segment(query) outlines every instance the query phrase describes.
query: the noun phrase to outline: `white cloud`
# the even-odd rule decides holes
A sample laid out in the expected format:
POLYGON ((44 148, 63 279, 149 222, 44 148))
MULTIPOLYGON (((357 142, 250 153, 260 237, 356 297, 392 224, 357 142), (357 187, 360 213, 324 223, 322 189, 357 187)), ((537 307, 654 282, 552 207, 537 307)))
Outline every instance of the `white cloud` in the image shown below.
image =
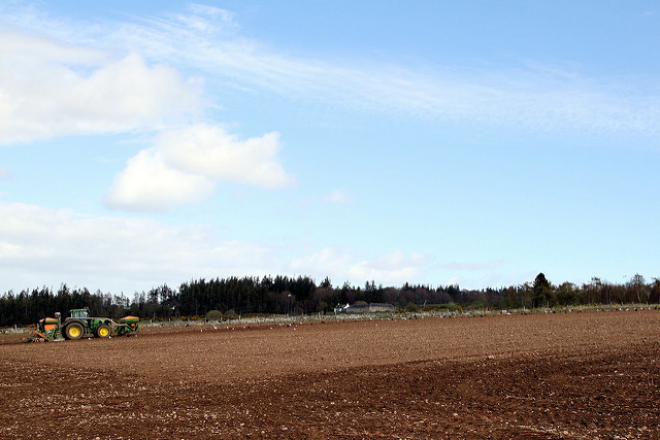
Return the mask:
POLYGON ((351 258, 350 254, 346 252, 338 254, 334 249, 326 248, 318 252, 292 259, 290 267, 293 272, 298 273, 313 274, 317 276, 329 276, 332 278, 345 277, 351 264, 351 258))
POLYGON ((132 53, 121 59, 112 59, 108 53, 59 43, 45 38, 39 38, 20 33, 0 32, 0 140, 0 144, 31 141, 59 136, 115 133, 138 130, 149 130, 161 128, 167 124, 185 122, 190 115, 201 110, 200 88, 191 82, 185 82, 174 69, 161 65, 148 66, 140 55, 132 53))
POLYGON ((106 196, 105 201, 106 205, 112 208, 133 211, 156 211, 168 209, 173 206, 198 202, 208 197, 216 186, 213 181, 203 176, 182 172, 171 167, 163 160, 162 153, 157 149, 148 149, 142 151, 129 160, 127 167, 115 177, 113 184, 106 196))
POLYGON ((370 260, 359 260, 347 252, 339 253, 332 249, 327 248, 322 251, 292 260, 291 268, 294 272, 311 274, 320 279, 326 276, 336 279, 348 280, 360 284, 366 281, 377 280, 378 282, 398 284, 418 280, 429 257, 416 253, 407 255, 400 251, 386 254, 370 260))
POLYGON ((419 279, 422 268, 426 263, 428 258, 421 254, 416 253, 409 255, 405 255, 402 251, 397 251, 392 253, 384 255, 372 261, 362 261, 352 266, 349 271, 351 279, 360 280, 378 280, 382 282, 393 283, 402 283, 419 279))
POLYGON ((384 283, 398 284, 416 281, 428 258, 420 254, 406 254, 399 251, 370 260, 359 260, 347 253, 327 248, 307 256, 291 258, 288 265, 282 250, 253 242, 223 239, 214 235, 209 227, 202 225, 175 226, 163 224, 153 220, 84 215, 67 209, 53 209, 18 203, 0 203, 0 293, 45 285, 57 287, 61 283, 105 291, 130 293, 149 289, 165 283, 175 287, 192 279, 232 276, 260 276, 271 273, 288 274, 306 274, 320 281, 328 275, 335 280, 353 282, 359 284, 372 280, 384 283))
POLYGON ((0 180, 7 180, 11 179, 12 175, 10 171, 7 167, 1 166, 0 167, 0 180))
POLYGON ((350 203, 353 199, 343 190, 334 190, 324 198, 326 203, 337 204, 343 204, 350 203))
POLYGON ((218 126, 199 124, 189 128, 159 134, 155 141, 162 152, 166 162, 170 165, 188 173, 204 175, 217 180, 226 180, 266 188, 282 187, 291 182, 291 177, 286 173, 276 157, 280 148, 279 133, 269 133, 257 138, 251 138, 243 141, 218 126))
POLYGON ((127 168, 117 175, 106 197, 106 202, 110 207, 132 210, 160 210, 187 203, 194 203, 209 197, 218 181, 229 181, 266 188, 282 187, 293 181, 276 158, 279 148, 279 135, 275 133, 266 134, 261 137, 241 140, 217 126, 199 124, 183 129, 159 133, 154 140, 154 147, 143 151, 129 160, 127 168))
POLYGON ((0 203, 0 292, 44 285, 57 287, 61 282, 96 289, 130 292, 149 289, 165 282, 174 286, 194 278, 234 275, 242 276, 268 274, 272 258, 271 250, 256 243, 217 239, 206 227, 191 225, 183 227, 169 226, 151 220, 85 216, 69 210, 55 210, 31 205, 12 203, 0 203))
POLYGON ((443 268, 454 270, 465 271, 479 271, 490 270, 495 268, 500 265, 501 261, 488 261, 486 262, 452 262, 442 265, 443 268))

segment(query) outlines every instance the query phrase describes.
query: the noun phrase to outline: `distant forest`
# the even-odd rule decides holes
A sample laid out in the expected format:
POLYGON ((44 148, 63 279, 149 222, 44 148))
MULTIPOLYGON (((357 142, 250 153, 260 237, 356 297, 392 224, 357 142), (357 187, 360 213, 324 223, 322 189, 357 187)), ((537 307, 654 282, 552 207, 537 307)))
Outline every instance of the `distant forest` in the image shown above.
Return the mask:
POLYGON ((70 309, 88 307, 93 315, 117 318, 128 315, 156 319, 204 317, 210 311, 217 310, 227 317, 253 315, 290 314, 294 315, 332 313, 336 304, 373 303, 390 303, 398 309, 411 311, 441 309, 506 309, 605 304, 660 304, 660 277, 648 282, 640 275, 635 275, 623 284, 612 284, 595 277, 588 283, 578 285, 568 282, 556 285, 547 280, 542 272, 533 281, 515 286, 477 290, 462 289, 457 285, 439 287, 405 284, 400 287, 384 287, 372 281, 362 286, 352 286, 349 282, 334 287, 328 277, 319 284, 309 277, 272 276, 197 280, 184 283, 176 290, 164 284, 147 292, 136 292, 132 298, 98 291, 93 293, 86 288, 70 288, 64 283, 56 292, 46 286, 16 293, 10 291, 0 295, 0 327, 33 323, 44 316, 51 316, 57 311, 67 314, 70 309))

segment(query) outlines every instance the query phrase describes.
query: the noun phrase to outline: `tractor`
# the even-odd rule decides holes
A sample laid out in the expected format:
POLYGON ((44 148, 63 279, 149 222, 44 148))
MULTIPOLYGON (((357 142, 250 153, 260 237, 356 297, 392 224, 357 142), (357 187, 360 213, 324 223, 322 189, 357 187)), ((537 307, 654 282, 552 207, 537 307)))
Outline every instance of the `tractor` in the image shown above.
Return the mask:
POLYGON ((79 339, 86 335, 92 335, 97 338, 104 338, 112 336, 119 336, 136 334, 139 330, 139 318, 132 316, 127 316, 120 319, 118 323, 109 318, 101 317, 90 317, 88 308, 74 309, 69 312, 71 316, 67 318, 62 322, 61 315, 58 311, 53 319, 49 317, 41 319, 36 325, 36 328, 33 334, 25 339, 28 342, 36 342, 79 339))

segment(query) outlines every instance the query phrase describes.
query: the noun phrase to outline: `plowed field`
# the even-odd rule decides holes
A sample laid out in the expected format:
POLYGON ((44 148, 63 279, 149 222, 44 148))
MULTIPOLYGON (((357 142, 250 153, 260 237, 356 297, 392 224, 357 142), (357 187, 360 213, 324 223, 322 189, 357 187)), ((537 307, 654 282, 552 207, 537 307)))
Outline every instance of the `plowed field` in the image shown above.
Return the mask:
POLYGON ((660 438, 660 310, 516 315, 475 318, 390 320, 378 319, 353 322, 320 322, 286 325, 271 324, 229 327, 145 328, 135 337, 30 344, 18 343, 16 336, 0 336, 0 439, 31 439, 40 438, 79 439, 370 438, 562 439, 660 438))

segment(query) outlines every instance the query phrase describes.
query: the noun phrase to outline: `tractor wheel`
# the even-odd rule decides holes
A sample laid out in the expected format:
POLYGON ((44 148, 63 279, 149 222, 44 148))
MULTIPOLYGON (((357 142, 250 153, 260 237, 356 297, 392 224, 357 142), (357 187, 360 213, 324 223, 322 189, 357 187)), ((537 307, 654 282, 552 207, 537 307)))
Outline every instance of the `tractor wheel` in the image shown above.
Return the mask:
POLYGON ((109 336, 110 334, 110 330, 109 326, 105 324, 100 324, 97 328, 95 332, 95 336, 98 338, 105 338, 109 336))
POLYGON ((70 324, 64 329, 64 336, 68 339, 77 339, 81 338, 84 332, 84 330, 81 324, 75 322, 70 324))

